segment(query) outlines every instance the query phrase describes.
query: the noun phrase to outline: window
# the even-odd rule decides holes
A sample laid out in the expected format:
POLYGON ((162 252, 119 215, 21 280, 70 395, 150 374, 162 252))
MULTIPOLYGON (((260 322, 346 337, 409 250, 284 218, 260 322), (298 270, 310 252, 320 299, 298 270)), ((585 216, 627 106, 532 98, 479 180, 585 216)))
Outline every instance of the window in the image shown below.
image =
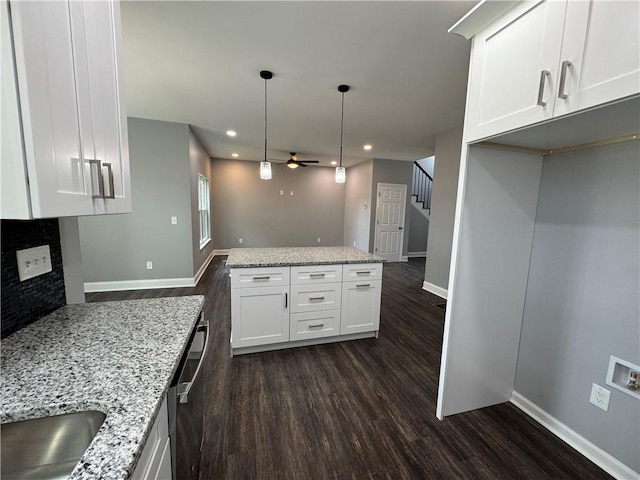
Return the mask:
POLYGON ((210 203, 209 184, 208 179, 204 176, 198 173, 198 205, 200 229, 200 250, 211 240, 210 227, 210 203))

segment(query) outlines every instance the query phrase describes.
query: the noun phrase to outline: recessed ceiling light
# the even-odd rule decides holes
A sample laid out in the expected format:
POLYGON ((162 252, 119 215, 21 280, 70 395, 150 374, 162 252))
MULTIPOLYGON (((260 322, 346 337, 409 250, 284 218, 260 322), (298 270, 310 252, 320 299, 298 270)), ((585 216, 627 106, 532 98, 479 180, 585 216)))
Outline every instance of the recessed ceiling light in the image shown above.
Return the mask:
POLYGON ((232 130, 228 130, 227 129, 226 134, 231 137, 235 137, 237 135, 236 131, 232 130))
POLYGON ((232 152, 231 156, 234 158, 238 158, 239 156, 239 154, 234 152, 233 154, 232 152))
POLYGON ((330 164, 333 165, 337 165, 337 161, 331 161, 330 164))
POLYGON ((372 149, 373 148, 371 144, 365 144, 363 147, 364 150, 368 151, 372 149))

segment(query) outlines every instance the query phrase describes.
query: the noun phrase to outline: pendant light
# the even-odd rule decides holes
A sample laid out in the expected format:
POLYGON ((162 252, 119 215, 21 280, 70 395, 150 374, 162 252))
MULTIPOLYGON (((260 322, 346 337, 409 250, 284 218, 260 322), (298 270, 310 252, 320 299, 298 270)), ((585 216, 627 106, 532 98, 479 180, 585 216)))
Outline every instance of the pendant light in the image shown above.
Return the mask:
POLYGON ((343 150, 344 111, 344 93, 348 92, 350 88, 349 86, 344 84, 338 86, 338 90, 342 96, 341 121, 340 149, 339 160, 339 166, 336 167, 335 176, 335 183, 345 183, 346 179, 346 169, 342 166, 343 150))
POLYGON ((272 177, 271 163, 267 159, 267 81, 273 77, 272 72, 264 70, 260 72, 260 77, 265 80, 265 99, 264 110, 265 114, 264 121, 265 128, 264 147, 264 159, 260 163, 260 178, 264 180, 270 180, 272 177))

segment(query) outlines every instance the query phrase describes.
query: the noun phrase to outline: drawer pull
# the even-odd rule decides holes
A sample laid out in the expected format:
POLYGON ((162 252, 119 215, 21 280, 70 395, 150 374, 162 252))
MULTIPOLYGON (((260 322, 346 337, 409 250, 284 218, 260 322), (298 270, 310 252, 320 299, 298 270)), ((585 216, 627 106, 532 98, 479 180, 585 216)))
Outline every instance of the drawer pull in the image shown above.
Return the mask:
POLYGON ((307 327, 312 328, 319 328, 324 326, 323 322, 318 324, 311 324, 307 327))
POLYGON ((323 278, 325 277, 325 273, 310 273, 310 278, 323 278))
POLYGON ((365 271, 356 271, 356 275, 370 275, 371 273, 371 271, 367 271, 369 270, 365 271))
POLYGON ((567 70, 572 66, 572 61, 564 60, 561 65, 561 75, 559 85, 559 89, 558 98, 566 99, 569 97, 565 91, 565 86, 567 74, 567 70))
POLYGON ((264 276, 253 276, 253 280, 269 280, 270 278, 270 276, 268 275, 264 276))
POLYGON ((369 284, 356 284, 356 288, 366 288, 372 286, 369 284))
POLYGON ((325 299, 325 297, 324 296, 320 296, 318 297, 309 297, 309 301, 321 301, 325 299))

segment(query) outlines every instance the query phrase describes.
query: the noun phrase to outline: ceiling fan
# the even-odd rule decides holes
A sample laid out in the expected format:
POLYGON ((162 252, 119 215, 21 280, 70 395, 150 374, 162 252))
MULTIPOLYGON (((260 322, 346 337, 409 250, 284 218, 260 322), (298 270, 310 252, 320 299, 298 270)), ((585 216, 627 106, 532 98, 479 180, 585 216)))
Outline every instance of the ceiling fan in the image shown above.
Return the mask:
POLYGON ((309 166, 306 164, 316 163, 316 164, 320 162, 317 160, 299 160, 295 152, 290 152, 290 158, 287 162, 282 164, 287 166, 289 168, 294 169, 300 166, 304 167, 309 166))

